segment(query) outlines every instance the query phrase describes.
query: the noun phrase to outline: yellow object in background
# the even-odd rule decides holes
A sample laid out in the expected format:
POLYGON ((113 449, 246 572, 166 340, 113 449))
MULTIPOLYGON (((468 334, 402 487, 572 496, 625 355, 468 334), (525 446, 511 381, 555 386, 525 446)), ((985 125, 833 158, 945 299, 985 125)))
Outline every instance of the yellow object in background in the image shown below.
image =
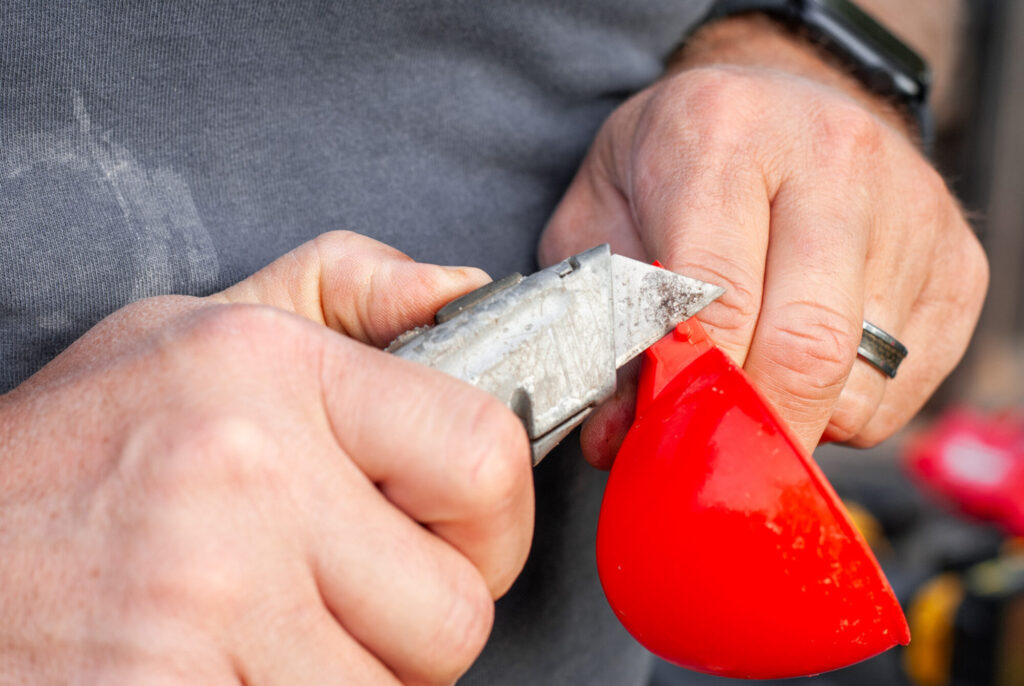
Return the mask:
POLYGON ((954 573, 946 573, 932 579, 921 588, 910 605, 907 615, 913 639, 904 652, 904 666, 907 673, 917 686, 947 686, 950 682, 955 614, 961 603, 964 594, 963 583, 954 573))

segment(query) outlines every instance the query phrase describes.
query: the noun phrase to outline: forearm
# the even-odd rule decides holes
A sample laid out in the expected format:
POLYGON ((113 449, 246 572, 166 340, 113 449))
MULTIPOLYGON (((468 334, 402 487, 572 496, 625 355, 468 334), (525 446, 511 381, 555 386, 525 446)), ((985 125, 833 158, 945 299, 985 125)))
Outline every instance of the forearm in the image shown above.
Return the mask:
POLYGON ((858 4, 871 14, 897 36, 917 51, 931 66, 933 79, 931 101, 937 120, 940 124, 950 115, 953 108, 953 87, 966 33, 967 18, 966 3, 961 0, 858 0, 858 4))
MULTIPOLYGON (((670 72, 697 66, 722 63, 773 68, 793 72, 837 88, 854 97, 892 122, 902 119, 904 113, 870 92, 840 64, 808 39, 761 14, 753 13, 731 17, 708 24, 697 31, 670 61, 670 72)), ((932 104, 940 124, 951 112, 951 92, 964 31, 962 0, 936 0, 928 3, 907 1, 896 3, 879 0, 861 0, 860 5, 924 57, 930 64, 933 74, 932 104)))

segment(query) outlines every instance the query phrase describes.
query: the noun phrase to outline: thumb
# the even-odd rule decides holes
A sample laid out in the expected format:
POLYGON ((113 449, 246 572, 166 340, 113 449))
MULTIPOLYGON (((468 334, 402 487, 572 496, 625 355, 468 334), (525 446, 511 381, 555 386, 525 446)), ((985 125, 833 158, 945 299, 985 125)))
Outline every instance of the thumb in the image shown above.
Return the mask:
POLYGON ((482 270, 468 267, 447 267, 418 263, 396 249, 362 235, 340 231, 326 233, 298 247, 244 280, 209 298, 217 302, 269 305, 293 312, 362 342, 382 347, 406 330, 430 323, 436 311, 450 301, 486 283, 490 279, 482 270))

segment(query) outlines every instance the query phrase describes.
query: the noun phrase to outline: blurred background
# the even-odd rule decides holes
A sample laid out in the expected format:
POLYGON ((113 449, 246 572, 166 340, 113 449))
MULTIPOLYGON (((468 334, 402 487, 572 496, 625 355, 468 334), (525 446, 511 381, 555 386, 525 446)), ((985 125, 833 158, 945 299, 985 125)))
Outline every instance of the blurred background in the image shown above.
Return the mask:
POLYGON ((968 23, 969 40, 962 61, 956 118, 940 133, 936 163, 960 198, 987 251, 991 267, 991 286, 978 329, 965 359, 911 426, 883 445, 864 452, 830 445, 817 450, 816 458, 872 546, 908 616, 914 641, 906 648, 898 648, 849 668, 811 678, 765 682, 739 681, 706 676, 660 662, 652 686, 716 686, 757 683, 798 684, 805 686, 1024 686, 1024 2, 1017 0, 970 0, 968 23))

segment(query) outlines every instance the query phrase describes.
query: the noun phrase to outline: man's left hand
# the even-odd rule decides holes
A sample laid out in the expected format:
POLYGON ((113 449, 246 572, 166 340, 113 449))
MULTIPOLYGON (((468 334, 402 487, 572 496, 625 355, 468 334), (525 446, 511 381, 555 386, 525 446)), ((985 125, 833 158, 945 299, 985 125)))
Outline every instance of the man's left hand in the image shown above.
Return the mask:
MULTIPOLYGON (((615 252, 646 260, 657 259, 672 270, 726 287, 727 293, 699 315, 714 341, 745 369, 809 451, 822 440, 869 446, 889 436, 911 418, 962 356, 979 315, 988 281, 985 254, 941 177, 919 152, 905 126, 889 105, 878 102, 823 60, 809 54, 801 66, 752 64, 756 44, 747 43, 742 60, 701 59, 674 70, 624 104, 606 122, 542 237, 538 253, 544 265, 606 241, 615 252), (856 356, 865 318, 898 338, 910 350, 895 379, 889 379, 856 356)), ((632 387, 620 381, 620 392, 594 414, 583 431, 584 452, 593 464, 609 466, 632 418, 632 387)))

